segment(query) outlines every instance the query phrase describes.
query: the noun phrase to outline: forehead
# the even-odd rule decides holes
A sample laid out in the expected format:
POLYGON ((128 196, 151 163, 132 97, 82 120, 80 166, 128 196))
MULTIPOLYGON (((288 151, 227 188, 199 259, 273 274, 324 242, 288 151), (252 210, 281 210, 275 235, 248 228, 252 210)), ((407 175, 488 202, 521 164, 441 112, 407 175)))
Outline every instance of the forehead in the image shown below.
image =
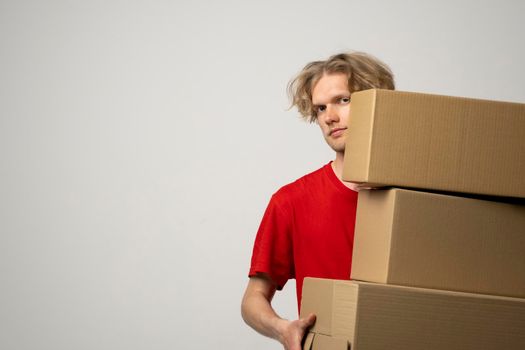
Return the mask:
POLYGON ((324 74, 314 86, 312 90, 312 100, 313 104, 322 104, 326 103, 330 101, 334 98, 349 94, 348 83, 348 78, 346 74, 342 73, 334 73, 332 74, 324 74))

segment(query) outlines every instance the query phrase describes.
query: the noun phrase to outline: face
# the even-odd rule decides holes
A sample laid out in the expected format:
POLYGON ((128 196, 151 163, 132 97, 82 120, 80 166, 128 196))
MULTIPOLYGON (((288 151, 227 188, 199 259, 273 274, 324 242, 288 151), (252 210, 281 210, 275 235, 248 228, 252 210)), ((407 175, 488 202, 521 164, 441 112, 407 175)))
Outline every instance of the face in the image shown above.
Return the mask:
POLYGON ((326 141, 331 148, 337 153, 344 153, 348 119, 350 110, 350 93, 348 87, 348 79, 347 74, 339 73, 333 74, 325 74, 315 85, 312 91, 312 100, 317 116, 317 120, 326 141))

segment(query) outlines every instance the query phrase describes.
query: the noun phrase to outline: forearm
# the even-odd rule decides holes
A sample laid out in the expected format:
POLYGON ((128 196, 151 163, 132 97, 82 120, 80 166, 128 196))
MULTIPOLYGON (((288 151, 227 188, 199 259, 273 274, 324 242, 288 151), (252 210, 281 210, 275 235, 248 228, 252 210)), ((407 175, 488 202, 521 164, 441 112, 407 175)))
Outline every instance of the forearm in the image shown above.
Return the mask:
POLYGON ((254 291, 245 294, 242 303, 241 311, 243 319, 248 325, 261 334, 279 341, 279 342, 283 343, 283 334, 286 324, 288 321, 281 318, 272 307, 270 302, 271 298, 258 291, 254 291))
POLYGON ((285 350, 301 350, 301 341, 307 329, 315 323, 315 315, 311 314, 304 318, 298 320, 290 321, 279 317, 272 307, 271 302, 276 289, 275 285, 266 275, 251 277, 242 301, 241 308, 242 316, 246 323, 258 332, 268 337, 278 340, 283 346, 285 350))

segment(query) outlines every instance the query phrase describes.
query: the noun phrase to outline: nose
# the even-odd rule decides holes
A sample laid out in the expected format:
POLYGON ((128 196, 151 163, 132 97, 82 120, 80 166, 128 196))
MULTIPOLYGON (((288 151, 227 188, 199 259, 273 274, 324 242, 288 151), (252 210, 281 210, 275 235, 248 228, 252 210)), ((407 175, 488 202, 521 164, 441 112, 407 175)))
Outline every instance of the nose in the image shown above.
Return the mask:
POLYGON ((328 106, 327 104, 325 115, 326 120, 325 120, 327 124, 330 124, 334 122, 338 122, 339 120, 338 109, 334 106, 330 104, 328 106))

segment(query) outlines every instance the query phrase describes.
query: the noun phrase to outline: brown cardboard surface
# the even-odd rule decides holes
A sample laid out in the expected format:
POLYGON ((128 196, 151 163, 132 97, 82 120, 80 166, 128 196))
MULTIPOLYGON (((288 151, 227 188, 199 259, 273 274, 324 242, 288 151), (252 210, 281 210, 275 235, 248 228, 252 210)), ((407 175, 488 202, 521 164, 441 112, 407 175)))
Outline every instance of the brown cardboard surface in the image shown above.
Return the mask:
POLYGON ((393 186, 500 196, 525 197, 525 104, 482 100, 426 94, 374 89, 353 93, 343 171, 343 180, 378 186, 393 186))
POLYGON ((348 342, 345 338, 341 338, 323 335, 311 332, 306 336, 305 342, 303 346, 303 350, 348 350, 349 346, 348 342))
POLYGON ((364 281, 508 296, 525 298, 525 206, 521 205, 400 189, 360 191, 358 199, 351 278, 364 281))
POLYGON ((355 322, 355 310, 356 302, 352 298, 357 293, 347 290, 358 288, 353 284, 342 284, 338 285, 329 279, 314 279, 306 278, 303 283, 303 289, 307 286, 309 297, 301 302, 301 315, 306 316, 308 315, 309 310, 314 310, 317 317, 315 324, 311 331, 319 334, 339 337, 348 338, 353 336, 347 325, 355 322), (313 282, 316 287, 309 287, 313 282), (332 305, 339 305, 335 310, 332 305))
POLYGON ((525 299, 502 297, 380 284, 350 281, 326 280, 306 278, 303 290, 301 316, 312 312, 318 315, 317 321, 311 331, 317 336, 317 322, 323 323, 323 317, 338 312, 353 313, 334 322, 332 317, 332 329, 325 336, 348 340, 352 350, 377 350, 381 349, 400 350, 440 350, 445 349, 456 350, 502 349, 513 350, 525 350, 525 299), (316 290, 325 288, 338 295, 328 304, 323 300, 316 300, 312 293, 319 295, 316 290), (323 308, 331 308, 327 314, 323 308))

